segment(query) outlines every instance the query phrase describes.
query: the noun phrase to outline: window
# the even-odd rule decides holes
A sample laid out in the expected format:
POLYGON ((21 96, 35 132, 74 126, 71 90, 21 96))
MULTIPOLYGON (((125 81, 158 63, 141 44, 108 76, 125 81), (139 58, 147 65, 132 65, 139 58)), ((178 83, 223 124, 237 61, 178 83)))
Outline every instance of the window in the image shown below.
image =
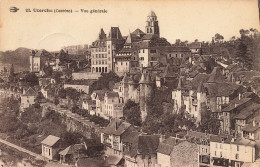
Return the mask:
POLYGON ((239 145, 237 145, 237 151, 239 151, 239 145))
POLYGON ((156 53, 156 50, 152 49, 154 50, 150 50, 150 53, 156 53))
POLYGON ((217 142, 216 144, 216 148, 218 148, 217 142))
POLYGON ((215 150, 215 152, 215 157, 217 154, 215 150))
POLYGON ((222 152, 220 152, 220 157, 222 157, 222 152))
POLYGON ((235 159, 239 159, 239 154, 236 154, 235 157, 235 159))
POLYGON ((51 152, 50 148, 49 151, 49 157, 51 153, 51 152))

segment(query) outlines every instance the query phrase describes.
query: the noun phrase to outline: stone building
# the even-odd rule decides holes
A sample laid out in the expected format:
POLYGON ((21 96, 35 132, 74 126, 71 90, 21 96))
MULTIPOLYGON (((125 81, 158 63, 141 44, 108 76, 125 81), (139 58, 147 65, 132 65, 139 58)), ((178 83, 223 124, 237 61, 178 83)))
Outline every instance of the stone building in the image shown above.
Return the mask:
POLYGON ((183 141, 174 146, 170 155, 170 165, 176 167, 199 167, 199 151, 197 145, 188 141, 183 141))
POLYGON ((105 33, 103 29, 101 29, 97 40, 92 43, 91 50, 91 72, 94 73, 100 73, 104 72, 106 73, 114 70, 114 64, 113 60, 116 54, 116 52, 120 50, 123 46, 125 41, 121 34, 119 27, 111 27, 108 37, 105 33))
POLYGON ((154 84, 151 78, 150 73, 143 73, 139 82, 140 96, 140 100, 139 102, 140 104, 141 118, 143 122, 146 119, 149 107, 149 104, 153 96, 153 92, 154 84))

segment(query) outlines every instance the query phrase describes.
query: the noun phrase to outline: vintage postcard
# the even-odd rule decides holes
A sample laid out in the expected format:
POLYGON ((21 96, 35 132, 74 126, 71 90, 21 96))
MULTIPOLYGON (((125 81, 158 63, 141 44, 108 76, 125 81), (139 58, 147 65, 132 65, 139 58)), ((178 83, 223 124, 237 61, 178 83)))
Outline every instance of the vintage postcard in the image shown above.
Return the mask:
POLYGON ((45 0, 0 0, 0 167, 111 167, 236 167, 260 167, 260 27, 259 0, 102 0, 45 0))

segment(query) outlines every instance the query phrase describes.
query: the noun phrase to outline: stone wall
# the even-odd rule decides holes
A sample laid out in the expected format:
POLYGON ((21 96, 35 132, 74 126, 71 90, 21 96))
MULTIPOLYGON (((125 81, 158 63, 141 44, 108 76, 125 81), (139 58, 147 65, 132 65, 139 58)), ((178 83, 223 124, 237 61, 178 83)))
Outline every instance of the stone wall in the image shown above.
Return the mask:
MULTIPOLYGON (((61 114, 60 112, 56 111, 57 112, 61 115, 62 121, 66 126, 67 127, 67 131, 76 132, 80 133, 81 134, 87 138, 94 138, 98 140, 100 140, 101 135, 101 131, 102 127, 91 122, 84 121, 84 123, 81 122, 76 120, 76 119, 66 116, 66 114, 61 114)), ((49 113, 52 109, 48 108, 50 107, 43 106, 42 113, 42 118, 48 111, 49 113)))

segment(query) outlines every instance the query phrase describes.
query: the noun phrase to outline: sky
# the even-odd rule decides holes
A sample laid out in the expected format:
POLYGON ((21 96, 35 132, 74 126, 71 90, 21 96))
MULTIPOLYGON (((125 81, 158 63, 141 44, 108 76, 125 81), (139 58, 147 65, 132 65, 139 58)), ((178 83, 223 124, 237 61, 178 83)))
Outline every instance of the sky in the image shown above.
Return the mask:
POLYGON ((174 43, 178 39, 192 41, 196 39, 200 41, 210 41, 215 34, 219 33, 224 36, 225 40, 229 40, 233 36, 239 36, 239 30, 253 28, 259 29, 258 7, 257 0, 174 0, 136 1, 132 0, 124 1, 111 1, 58 0, 47 0, 43 1, 37 0, 14 0, 10 1, 6 0, 0 0, 0 51, 13 50, 19 47, 25 47, 31 49, 45 49, 51 51, 59 50, 64 46, 80 44, 90 44, 97 39, 99 31, 102 27, 108 35, 109 27, 114 26, 119 27, 123 36, 127 36, 131 32, 138 28, 145 32, 145 26, 148 13, 152 10, 156 13, 159 23, 161 36, 167 39, 170 43, 174 43), (47 9, 51 10, 60 9, 72 9, 73 13, 34 12, 33 12, 33 9, 47 9), (80 13, 81 9, 89 10, 96 9, 106 9, 108 13, 97 13, 93 14, 87 13, 80 13), (16 12, 10 12, 9 7, 16 7, 20 9, 16 12), (24 12, 29 8, 32 12, 24 12), (76 10, 80 12, 74 12, 76 10))

